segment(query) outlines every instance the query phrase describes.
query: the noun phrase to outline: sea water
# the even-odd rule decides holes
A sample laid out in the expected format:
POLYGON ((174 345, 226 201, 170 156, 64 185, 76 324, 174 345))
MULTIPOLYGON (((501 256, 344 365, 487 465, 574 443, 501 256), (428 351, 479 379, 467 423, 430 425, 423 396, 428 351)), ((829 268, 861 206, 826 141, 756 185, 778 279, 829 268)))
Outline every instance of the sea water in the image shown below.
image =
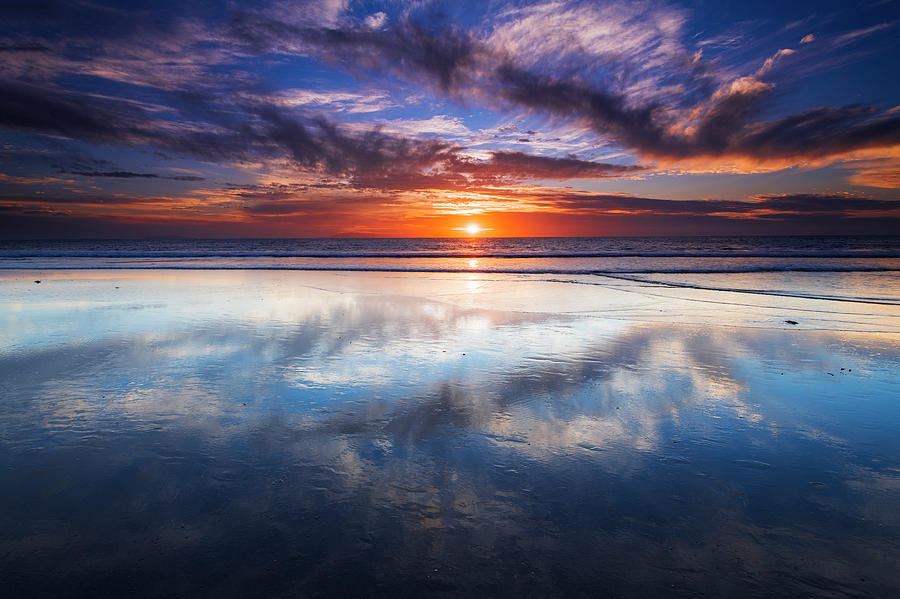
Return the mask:
POLYGON ((854 300, 900 302, 900 236, 886 237, 815 236, 790 237, 508 238, 401 239, 285 239, 0 241, 0 269, 242 269, 372 271, 401 272, 478 272, 616 276, 663 284, 854 300))

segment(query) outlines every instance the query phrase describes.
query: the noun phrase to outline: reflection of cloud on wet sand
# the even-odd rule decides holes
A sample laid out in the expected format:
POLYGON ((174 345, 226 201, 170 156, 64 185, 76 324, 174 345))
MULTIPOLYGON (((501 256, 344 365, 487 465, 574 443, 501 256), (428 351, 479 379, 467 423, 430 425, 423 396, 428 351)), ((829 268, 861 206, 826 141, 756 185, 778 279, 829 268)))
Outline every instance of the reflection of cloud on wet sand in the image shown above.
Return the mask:
MULTIPOLYGON (((163 571, 175 556, 197 560, 216 554, 220 571, 270 572, 274 591, 353 592, 353 580, 337 581, 328 573, 353 570, 360 585, 389 591, 397 579, 447 585, 467 594, 495 590, 530 592, 585 591, 566 585, 583 576, 615 590, 638 592, 676 583, 694 591, 740 592, 716 585, 752 574, 751 590, 787 578, 787 588, 804 590, 816 581, 875 591, 850 577, 853 565, 835 547, 836 534, 851 535, 868 579, 894 581, 876 558, 892 547, 888 534, 859 536, 873 530, 853 519, 856 514, 896 528, 884 511, 898 491, 891 471, 855 466, 856 438, 835 435, 833 420, 806 406, 820 397, 845 404, 890 389, 889 368, 899 360, 891 337, 617 321, 613 325, 601 318, 481 310, 387 294, 334 293, 295 286, 256 289, 268 302, 244 292, 175 309, 167 320, 149 319, 138 309, 118 315, 115 328, 53 344, 38 335, 24 351, 0 354, 7 402, 4 440, 26 467, 6 471, 5 480, 21 494, 0 501, 5 527, 0 549, 21 565, 36 555, 66 556, 77 533, 83 550, 60 567, 60 580, 76 578, 89 567, 115 573, 140 560, 163 571), (57 518, 28 533, 9 516, 21 512, 25 499, 57 518), (867 378, 828 377, 824 371, 846 361, 867 378), (809 485, 824 467, 842 469, 824 487, 809 485), (127 542, 130 548, 114 556, 102 548, 127 542), (836 513, 847 518, 829 528, 820 523, 836 513)), ((225 572, 215 590, 235 594, 225 572)))
MULTIPOLYGON (((68 379, 49 394, 66 392, 64 409, 87 415, 91 408, 72 404, 81 396, 94 403, 98 387, 109 387, 102 403, 106 413, 135 411, 135 419, 156 412, 182 416, 233 410, 232 397, 253 402, 269 393, 284 395, 281 384, 322 391, 320 402, 342 401, 326 394, 330 390, 407 398, 401 411, 396 400, 335 415, 328 426, 353 427, 352 420, 369 418, 372 407, 393 422, 389 428, 406 438, 429 437, 431 421, 505 437, 514 429, 519 437, 531 435, 529 449, 603 445, 615 439, 633 438, 630 446, 647 450, 659 443, 655 431, 661 422, 676 421, 686 401, 692 410, 707 402, 730 410, 752 423, 764 420, 759 405, 747 404, 748 385, 755 380, 746 365, 823 371, 833 367, 827 336, 806 336, 799 346, 781 332, 681 327, 652 324, 609 327, 603 319, 468 310, 445 304, 378 295, 334 294, 322 290, 275 290, 274 300, 239 313, 234 306, 195 329, 196 316, 183 324, 178 309, 169 333, 127 335, 144 323, 138 311, 116 340, 81 344, 74 348, 53 347, 11 358, 9 372, 22 372, 14 363, 40 364, 42 380, 68 379), (97 367, 130 372, 128 381, 98 377, 97 367), (85 379, 87 387, 79 391, 78 381, 85 379)), ((215 309, 229 301, 208 304, 215 309)))

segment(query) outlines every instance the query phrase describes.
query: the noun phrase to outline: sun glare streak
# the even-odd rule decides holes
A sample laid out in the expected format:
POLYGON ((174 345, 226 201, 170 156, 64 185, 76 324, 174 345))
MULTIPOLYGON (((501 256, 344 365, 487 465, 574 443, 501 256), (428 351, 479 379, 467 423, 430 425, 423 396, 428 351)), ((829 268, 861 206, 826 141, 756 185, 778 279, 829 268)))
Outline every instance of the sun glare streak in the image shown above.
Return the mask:
POLYGON ((493 230, 489 228, 484 228, 480 227, 477 223, 470 223, 462 227, 457 227, 452 230, 457 231, 461 231, 466 233, 470 236, 475 236, 482 232, 493 230))

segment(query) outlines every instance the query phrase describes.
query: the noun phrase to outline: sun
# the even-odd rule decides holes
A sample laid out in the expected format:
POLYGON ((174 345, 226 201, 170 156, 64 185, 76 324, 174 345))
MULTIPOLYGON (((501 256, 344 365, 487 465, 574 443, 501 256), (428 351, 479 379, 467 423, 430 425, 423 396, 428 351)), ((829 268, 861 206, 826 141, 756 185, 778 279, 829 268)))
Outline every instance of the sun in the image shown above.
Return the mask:
POLYGON ((489 228, 482 228, 479 224, 475 223, 470 223, 464 226, 454 228, 453 230, 463 232, 470 236, 475 236, 481 233, 488 231, 493 231, 489 228))

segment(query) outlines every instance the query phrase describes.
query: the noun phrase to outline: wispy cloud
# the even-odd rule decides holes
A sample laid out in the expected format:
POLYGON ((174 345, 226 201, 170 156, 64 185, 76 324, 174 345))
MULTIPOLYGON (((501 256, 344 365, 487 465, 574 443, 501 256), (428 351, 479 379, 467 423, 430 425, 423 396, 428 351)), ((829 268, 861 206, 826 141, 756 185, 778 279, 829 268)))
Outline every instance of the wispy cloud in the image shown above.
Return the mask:
POLYGON ((840 45, 847 44, 881 31, 888 29, 894 26, 896 22, 885 22, 868 27, 855 30, 845 33, 835 38, 834 43, 840 45))
POLYGON ((336 112, 345 112, 351 114, 358 114, 379 112, 396 106, 388 94, 381 92, 362 93, 328 90, 321 90, 293 89, 279 92, 268 97, 267 100, 283 104, 287 106, 301 106, 316 109, 332 110, 336 112))
MULTIPOLYGON (((773 120, 757 119, 775 84, 758 80, 774 68, 777 61, 796 52, 786 47, 767 59, 756 74, 729 80, 708 76, 702 66, 666 36, 677 33, 681 20, 675 15, 627 30, 618 53, 612 51, 616 28, 607 24, 570 39, 563 35, 551 38, 560 44, 567 40, 592 60, 566 63, 566 51, 555 51, 555 61, 542 61, 547 51, 536 47, 551 37, 548 23, 555 23, 564 31, 589 18, 577 11, 562 11, 558 18, 548 16, 553 3, 507 13, 505 19, 484 39, 454 27, 432 30, 411 19, 396 23, 382 32, 352 28, 293 32, 321 51, 368 70, 374 69, 413 81, 426 82, 452 97, 476 98, 495 107, 521 108, 584 124, 608 140, 650 158, 669 161, 688 158, 801 161, 871 147, 885 147, 900 143, 900 117, 881 114, 875 107, 853 106, 814 109, 773 120), (628 87, 617 79, 630 52, 639 53, 642 46, 644 70, 653 71, 654 66, 680 64, 676 73, 695 90, 710 87, 706 97, 700 97, 689 110, 675 111, 664 108, 679 104, 682 94, 652 99, 628 94, 628 87), (583 75, 589 64, 595 74, 589 79, 583 75)), ((274 33, 260 23, 259 35, 274 33)))
POLYGON ((177 181, 196 182, 205 180, 203 177, 191 175, 162 175, 154 173, 140 173, 128 171, 63 171, 69 174, 93 178, 115 178, 122 179, 139 178, 168 179, 177 181))
POLYGON ((436 115, 427 119, 397 119, 377 121, 384 132, 410 136, 416 136, 426 134, 437 134, 456 137, 472 136, 473 132, 467 127, 460 118, 446 115, 436 115))

